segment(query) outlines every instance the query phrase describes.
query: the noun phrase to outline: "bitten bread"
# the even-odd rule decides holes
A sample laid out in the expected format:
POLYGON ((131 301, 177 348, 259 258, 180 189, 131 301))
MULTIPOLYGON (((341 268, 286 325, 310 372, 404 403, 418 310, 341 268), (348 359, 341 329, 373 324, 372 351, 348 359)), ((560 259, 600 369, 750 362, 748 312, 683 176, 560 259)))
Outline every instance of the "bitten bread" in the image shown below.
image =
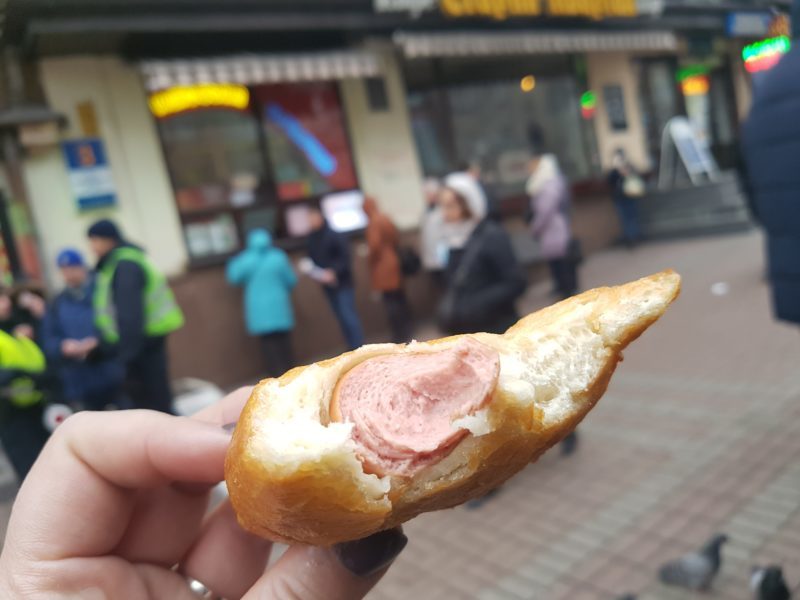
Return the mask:
POLYGON ((241 525, 249 531, 274 540, 324 545, 360 538, 407 521, 422 512, 452 507, 498 486, 572 431, 602 396, 626 346, 659 318, 679 293, 680 277, 670 270, 619 287, 595 289, 529 315, 501 335, 477 333, 406 345, 369 345, 322 362, 294 369, 279 378, 262 381, 254 390, 238 422, 226 460, 225 472, 230 498, 241 525))

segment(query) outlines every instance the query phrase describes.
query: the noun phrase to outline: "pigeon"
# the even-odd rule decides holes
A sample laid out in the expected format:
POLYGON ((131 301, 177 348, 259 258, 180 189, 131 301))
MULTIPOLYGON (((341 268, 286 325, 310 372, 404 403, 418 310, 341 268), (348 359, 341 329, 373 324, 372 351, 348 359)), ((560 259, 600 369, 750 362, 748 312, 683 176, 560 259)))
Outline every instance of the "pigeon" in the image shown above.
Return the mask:
POLYGON ((660 568, 659 573, 660 580, 665 584, 683 587, 692 590, 707 590, 721 566, 721 546, 729 539, 723 534, 717 534, 712 538, 698 551, 687 554, 680 558, 665 564, 660 568))
POLYGON ((625 595, 618 597, 617 600, 637 600, 636 596, 632 594, 625 594, 625 595))
POLYGON ((784 579, 781 567, 775 566, 768 566, 766 567, 753 567, 750 582, 750 586, 753 593, 754 600, 790 600, 791 594, 784 579))

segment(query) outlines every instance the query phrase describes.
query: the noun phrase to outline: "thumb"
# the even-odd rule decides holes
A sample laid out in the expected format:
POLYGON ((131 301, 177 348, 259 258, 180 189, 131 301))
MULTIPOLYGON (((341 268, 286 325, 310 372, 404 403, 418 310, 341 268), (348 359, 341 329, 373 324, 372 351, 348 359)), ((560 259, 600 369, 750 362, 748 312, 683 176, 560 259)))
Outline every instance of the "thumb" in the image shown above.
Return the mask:
POLYGON ((262 598, 302 598, 306 600, 356 600, 364 597, 382 577, 389 566, 404 548, 408 540, 399 528, 379 532, 361 540, 341 544, 328 548, 305 546, 292 546, 256 583, 245 596, 243 600, 254 600, 262 598))

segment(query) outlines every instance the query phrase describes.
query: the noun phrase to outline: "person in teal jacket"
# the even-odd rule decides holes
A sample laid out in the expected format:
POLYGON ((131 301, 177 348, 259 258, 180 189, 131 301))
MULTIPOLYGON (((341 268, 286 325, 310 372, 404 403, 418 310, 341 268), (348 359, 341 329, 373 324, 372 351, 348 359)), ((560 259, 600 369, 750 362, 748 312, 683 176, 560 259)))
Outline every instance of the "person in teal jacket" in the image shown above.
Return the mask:
POLYGON ((244 287, 245 321, 249 333, 260 337, 267 367, 267 374, 271 377, 278 377, 294 366, 291 338, 291 332, 294 326, 294 317, 291 299, 291 293, 297 282, 297 277, 285 252, 273 246, 270 234, 261 228, 249 232, 246 249, 230 260, 227 266, 227 278, 230 284, 244 287))

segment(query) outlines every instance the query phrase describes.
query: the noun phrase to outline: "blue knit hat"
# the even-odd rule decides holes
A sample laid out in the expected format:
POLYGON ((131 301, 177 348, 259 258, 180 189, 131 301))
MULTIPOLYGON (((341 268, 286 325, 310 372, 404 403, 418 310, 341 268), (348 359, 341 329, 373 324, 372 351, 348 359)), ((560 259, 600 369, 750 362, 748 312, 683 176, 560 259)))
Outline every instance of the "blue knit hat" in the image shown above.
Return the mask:
POLYGON ((85 266, 85 263, 83 257, 79 251, 73 248, 64 248, 58 255, 56 261, 58 268, 70 267, 85 266))
POLYGON ((118 227, 113 221, 106 219, 102 219, 90 226, 86 235, 90 238, 94 237, 99 238, 111 239, 118 242, 122 241, 122 236, 118 227))

